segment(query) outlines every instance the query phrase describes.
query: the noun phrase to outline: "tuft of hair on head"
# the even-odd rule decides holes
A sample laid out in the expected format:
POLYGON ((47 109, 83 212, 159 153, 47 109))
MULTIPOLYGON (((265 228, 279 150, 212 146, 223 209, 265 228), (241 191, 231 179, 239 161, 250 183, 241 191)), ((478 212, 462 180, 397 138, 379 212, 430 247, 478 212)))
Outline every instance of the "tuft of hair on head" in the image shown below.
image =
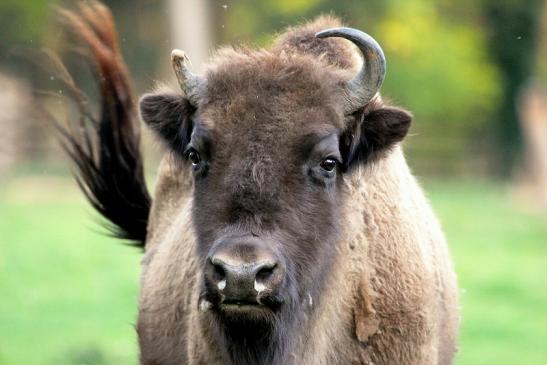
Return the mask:
POLYGON ((58 12, 69 29, 73 31, 79 41, 89 52, 88 62, 94 66, 95 77, 100 93, 100 111, 97 118, 87 107, 84 95, 73 82, 68 73, 64 80, 72 91, 72 95, 79 107, 80 115, 79 121, 67 126, 57 125, 61 144, 75 165, 75 178, 80 188, 93 208, 107 220, 106 225, 109 231, 116 237, 128 240, 137 246, 144 247, 151 201, 144 177, 143 161, 140 148, 140 131, 128 72, 120 52, 117 41, 117 33, 111 12, 107 7, 97 1, 87 1, 79 4, 76 11, 59 8, 58 12))
POLYGON ((338 18, 333 15, 321 15, 313 20, 296 27, 290 27, 277 37, 274 44, 274 51, 281 52, 288 54, 307 54, 323 60, 323 61, 332 66, 343 69, 351 69, 358 66, 361 62, 355 47, 349 41, 339 38, 328 38, 320 39, 314 36, 318 32, 326 29, 344 26, 343 22, 338 18))

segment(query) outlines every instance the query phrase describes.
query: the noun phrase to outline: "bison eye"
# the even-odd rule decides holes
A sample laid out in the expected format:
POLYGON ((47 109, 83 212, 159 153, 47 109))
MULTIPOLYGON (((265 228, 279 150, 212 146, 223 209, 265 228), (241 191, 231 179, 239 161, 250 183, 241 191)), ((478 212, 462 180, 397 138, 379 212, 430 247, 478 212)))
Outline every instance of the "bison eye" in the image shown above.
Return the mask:
POLYGON ((328 172, 332 172, 336 167, 338 162, 333 158, 326 158, 320 163, 320 167, 324 170, 328 172))
POLYGON ((190 148, 187 153, 187 157, 191 162, 194 167, 196 167, 201 162, 201 158, 199 154, 195 149, 191 148, 190 148))

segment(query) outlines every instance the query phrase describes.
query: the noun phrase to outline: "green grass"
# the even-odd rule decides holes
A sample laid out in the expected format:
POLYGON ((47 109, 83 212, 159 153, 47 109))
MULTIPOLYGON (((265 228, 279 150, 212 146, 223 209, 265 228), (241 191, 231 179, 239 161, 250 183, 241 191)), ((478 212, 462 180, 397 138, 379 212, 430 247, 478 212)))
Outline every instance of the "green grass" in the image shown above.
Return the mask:
POLYGON ((547 364, 547 217, 528 214, 515 207, 504 188, 490 183, 437 183, 428 185, 429 195, 443 223, 455 261, 461 289, 462 321, 460 348, 457 364, 489 365, 532 364, 547 364))
POLYGON ((96 233, 101 229, 94 222, 94 217, 69 180, 40 181, 19 178, 0 188, 0 365, 65 364, 87 364, 91 365, 114 364, 132 364, 137 363, 135 325, 140 253, 135 249, 121 245, 111 238, 96 233))
MULTIPOLYGON (((138 361, 135 328, 140 253, 100 234, 96 219, 70 181, 64 178, 37 179, 22 176, 0 184, 0 365, 67 364, 132 364, 138 361)), ((513 365, 517 364, 542 365, 547 364, 547 218, 524 213, 512 203, 503 187, 494 183, 435 182, 426 185, 429 196, 444 224, 459 276, 463 317, 458 365, 513 365)))

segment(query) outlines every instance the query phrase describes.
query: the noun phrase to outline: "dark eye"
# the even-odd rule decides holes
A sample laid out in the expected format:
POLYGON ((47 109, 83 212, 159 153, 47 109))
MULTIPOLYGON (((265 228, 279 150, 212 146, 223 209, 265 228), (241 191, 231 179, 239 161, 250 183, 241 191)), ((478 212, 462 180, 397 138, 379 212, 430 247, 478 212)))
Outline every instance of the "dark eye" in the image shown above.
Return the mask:
POLYGON ((331 158, 326 158, 320 163, 320 167, 324 170, 328 172, 332 172, 336 167, 337 166, 337 162, 335 159, 331 158))
POLYGON ((191 162, 193 166, 197 166, 201 161, 201 158, 198 152, 194 149, 190 149, 187 153, 187 156, 188 158, 191 162))

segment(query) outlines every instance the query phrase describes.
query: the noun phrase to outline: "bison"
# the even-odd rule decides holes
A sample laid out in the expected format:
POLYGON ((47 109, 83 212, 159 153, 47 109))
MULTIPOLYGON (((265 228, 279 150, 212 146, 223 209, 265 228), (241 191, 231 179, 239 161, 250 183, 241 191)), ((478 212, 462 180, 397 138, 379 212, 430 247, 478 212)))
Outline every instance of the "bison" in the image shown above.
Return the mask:
POLYGON ((99 119, 82 109, 84 119, 91 119, 92 128, 61 129, 64 145, 77 167, 77 181, 94 208, 107 219, 118 236, 134 241, 144 249, 137 328, 141 365, 189 364, 335 364, 418 365, 452 364, 459 320, 456 279, 441 228, 404 158, 401 145, 413 119, 409 112, 384 102, 379 93, 387 67, 383 51, 373 38, 358 30, 345 27, 334 16, 324 16, 279 35, 270 49, 219 48, 201 76, 191 72, 186 54, 175 49, 171 58, 181 91, 163 89, 141 96, 138 106, 142 120, 166 146, 152 199, 149 194, 144 179, 136 105, 116 39, 114 23, 108 9, 97 3, 86 3, 77 11, 62 11, 88 48, 96 66, 102 102, 99 119))

